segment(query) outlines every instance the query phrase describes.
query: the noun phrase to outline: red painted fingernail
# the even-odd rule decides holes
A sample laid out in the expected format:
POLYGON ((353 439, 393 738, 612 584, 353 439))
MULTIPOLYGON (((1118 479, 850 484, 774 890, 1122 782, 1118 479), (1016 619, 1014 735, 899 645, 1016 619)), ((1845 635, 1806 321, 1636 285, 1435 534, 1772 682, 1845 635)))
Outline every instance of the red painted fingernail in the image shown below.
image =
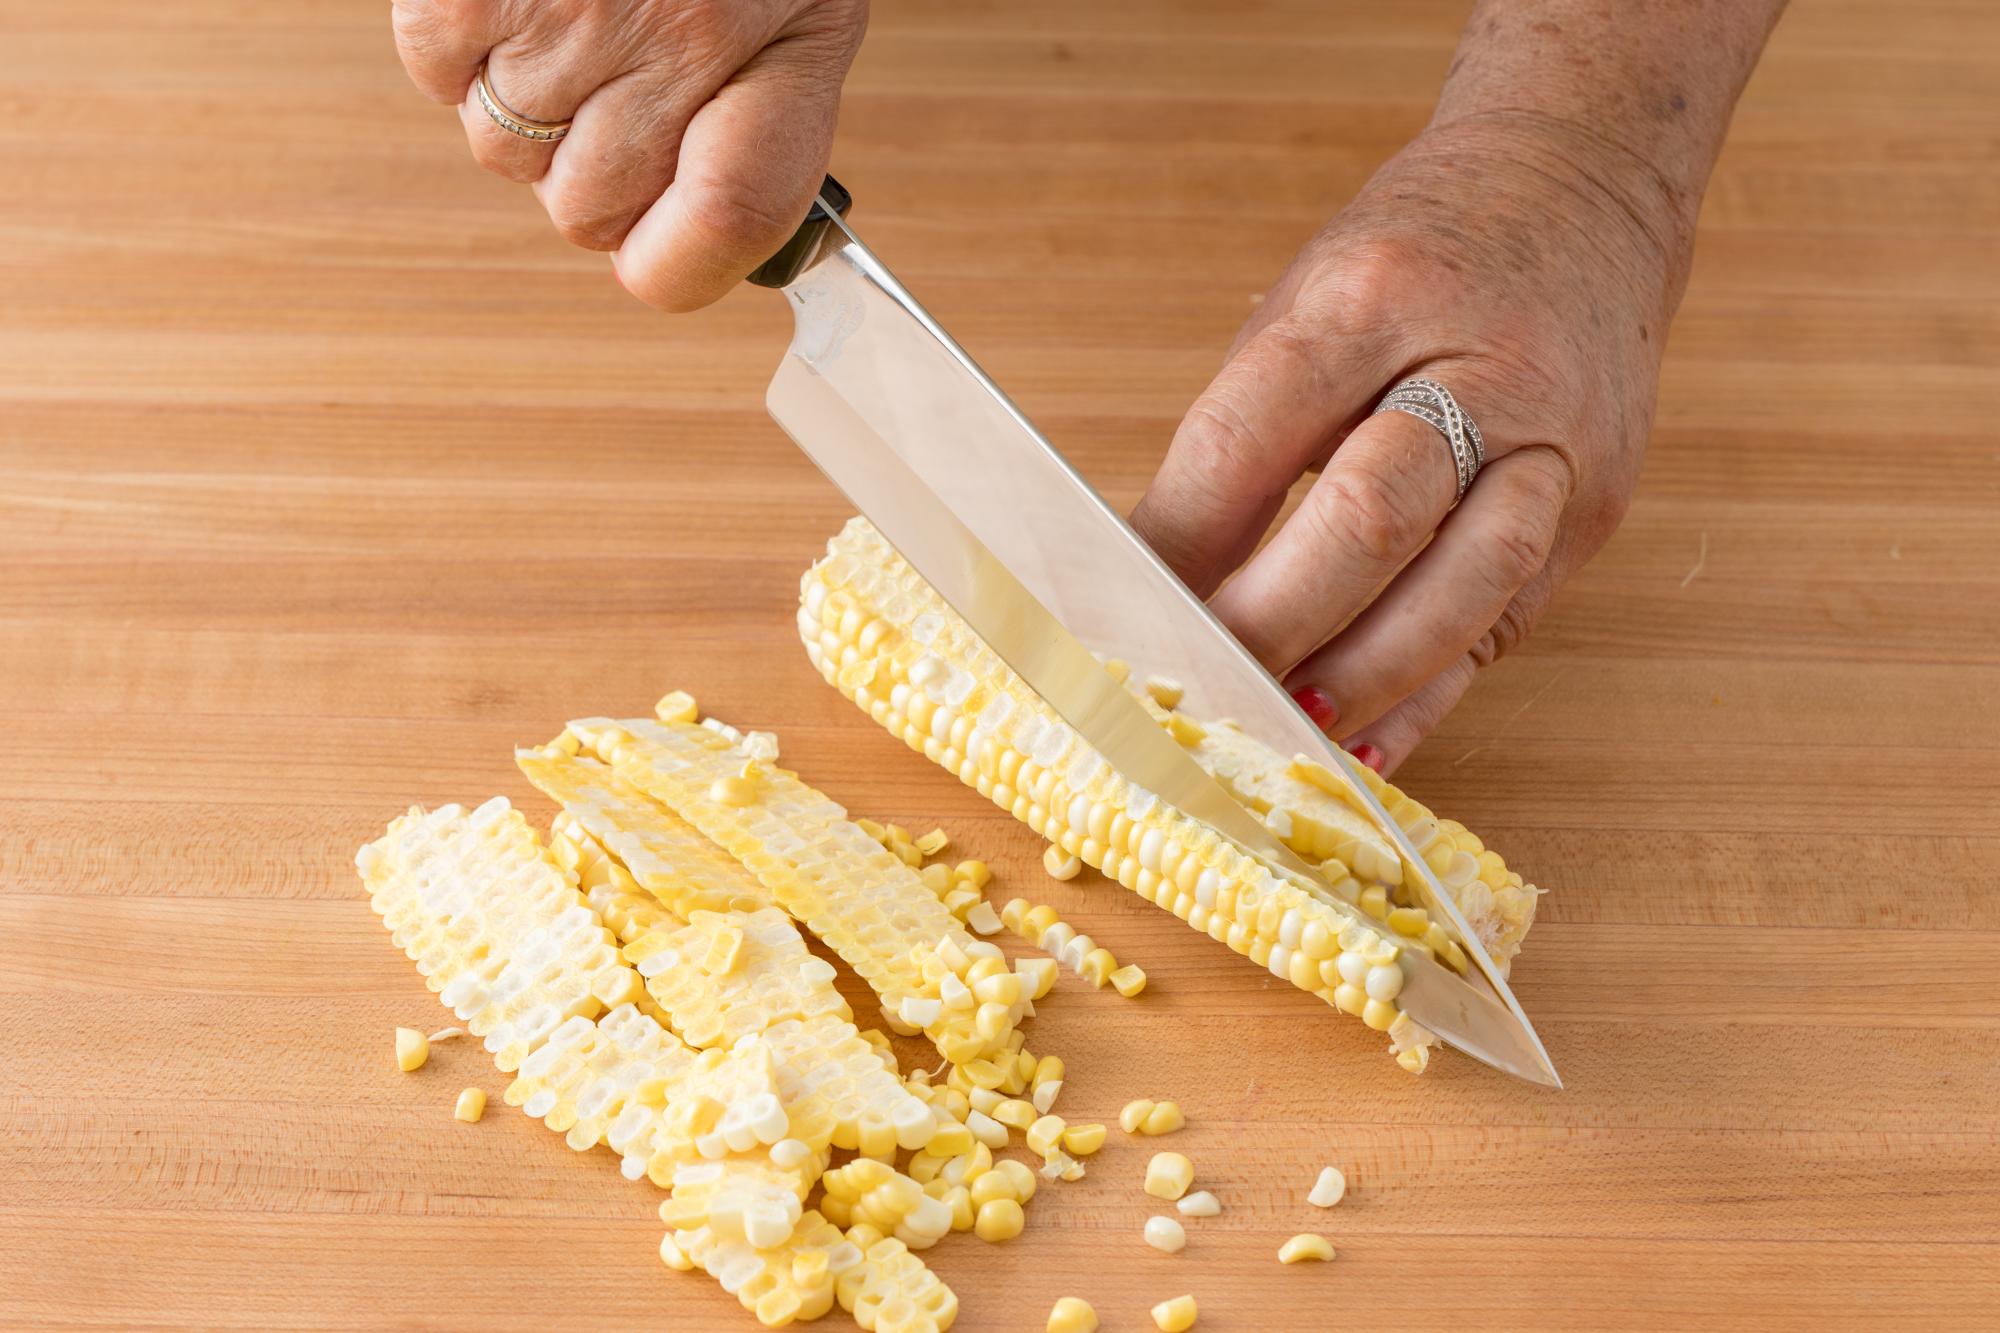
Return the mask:
POLYGON ((1350 752, 1356 760, 1379 774, 1383 771, 1387 759, 1384 752, 1372 744, 1363 743, 1352 747, 1350 752))
POLYGON ((1339 710, 1333 698, 1322 689, 1312 686, 1305 686, 1292 691, 1292 696, 1301 708, 1322 731, 1330 731, 1339 721, 1339 710))

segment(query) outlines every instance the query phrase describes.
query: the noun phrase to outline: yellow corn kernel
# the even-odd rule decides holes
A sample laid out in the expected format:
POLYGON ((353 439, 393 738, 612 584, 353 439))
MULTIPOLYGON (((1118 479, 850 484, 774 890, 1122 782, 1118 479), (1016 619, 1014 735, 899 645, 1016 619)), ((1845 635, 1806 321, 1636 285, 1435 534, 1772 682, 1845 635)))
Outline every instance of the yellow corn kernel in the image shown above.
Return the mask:
POLYGON ((979 1207, 973 1229, 979 1238, 990 1243, 997 1243, 1013 1239, 1021 1233, 1025 1224, 1025 1214, 1019 1202, 1010 1198, 996 1198, 988 1201, 979 1207))
POLYGON ((1017 931, 1032 942, 1039 943, 1042 938, 1054 925, 1061 924, 1055 907, 1045 904, 1040 904, 1025 910, 1017 931))
POLYGON ((971 1152, 976 1142, 971 1132, 965 1124, 954 1121, 941 1127, 934 1132, 924 1152, 938 1158, 947 1159, 971 1152))
POLYGON ((742 931, 734 928, 724 928, 715 933, 700 964, 703 971, 711 976, 721 977, 733 974, 742 963, 744 939, 742 931))
POLYGON ((686 692, 677 690, 669 693, 661 698, 656 705, 655 712, 660 721, 671 723, 694 723, 698 718, 698 709, 695 699, 686 692))
POLYGON ((739 775, 719 778, 712 783, 708 794, 710 800, 720 805, 735 808, 749 807, 757 802, 756 782, 739 775))
POLYGON ((1287 1240, 1279 1249, 1278 1256, 1281 1263, 1288 1265, 1308 1261, 1331 1261, 1335 1256, 1335 1251, 1329 1240, 1325 1236, 1314 1233, 1302 1233, 1287 1240))
POLYGON ((1058 1300, 1053 1307, 1046 1323, 1046 1333, 1096 1333, 1099 1327, 1098 1318, 1092 1306, 1084 1299, 1073 1297, 1063 1297, 1058 1300))
POLYGON ((910 842, 904 841, 896 844, 893 849, 894 853, 908 866, 914 869, 920 867, 923 859, 921 854, 910 842))
POLYGON ((948 835, 940 828, 935 828, 913 840, 915 847, 925 856, 935 856, 944 851, 949 844, 948 835))
POLYGON ((1199 745, 1207 736, 1207 730, 1201 724, 1184 714, 1176 712, 1168 718, 1167 729, 1176 741, 1185 747, 1192 748, 1199 745))
POLYGON ((1399 935, 1411 938, 1420 938, 1424 936, 1429 925, 1428 913, 1424 909, 1415 907, 1398 907, 1388 912, 1386 920, 1391 930, 1399 935))
POLYGON ((1067 1152, 1078 1157, 1088 1156, 1098 1151, 1106 1141, 1107 1133, 1104 1125, 1093 1123, 1065 1127, 1061 1143, 1067 1152))
POLYGON ((1184 1333, 1195 1324, 1197 1317, 1197 1305, 1194 1297, 1190 1294, 1157 1304, 1149 1311, 1156 1326, 1163 1333, 1184 1333))
POLYGON ((1067 1126, 1063 1118, 1053 1115, 1043 1115, 1029 1126, 1025 1135, 1025 1143, 1028 1149, 1040 1156, 1047 1157, 1060 1143, 1067 1126))
POLYGON ((1143 687, 1146 694, 1163 709, 1172 709, 1178 706, 1184 696, 1184 687, 1177 681, 1163 676, 1150 676, 1145 681, 1143 687))
POLYGON ((1139 1131, 1146 1136, 1157 1136, 1174 1132, 1184 1127, 1186 1122, 1185 1117, 1177 1102, 1170 1100, 1155 1104, 1144 1118, 1139 1131))
POLYGON ((1058 979, 1058 968, 1054 959, 1044 958, 1021 958, 1015 960, 1015 972, 1022 977, 1029 1000, 1040 1000, 1052 991, 1058 979))
POLYGON ((1362 1011, 1363 1021, 1371 1028, 1378 1031, 1387 1031, 1395 1022, 1399 1012, 1394 1005, 1370 998, 1365 1004, 1362 1011))
POLYGON ((1154 1154, 1146 1169, 1144 1188, 1147 1194, 1167 1200, 1177 1200, 1185 1194, 1192 1182, 1194 1172, 1191 1160, 1182 1153, 1165 1151, 1154 1154))
POLYGON ((1008 1182, 1016 1199, 1024 1204, 1032 1198, 1037 1188, 1036 1174, 1022 1162, 1010 1158, 993 1162, 992 1172, 1002 1175, 1008 1182))
POLYGON ((954 877, 967 883, 973 888, 982 889, 992 880, 992 872, 988 864, 981 860, 969 859, 958 863, 954 869, 954 877))
POLYGON ((942 898, 951 892, 954 886, 948 868, 941 864, 933 864, 922 868, 919 872, 919 877, 924 885, 942 898))
POLYGON ((969 1186, 969 1198, 974 1210, 995 1199, 1011 1199, 1019 1202, 1011 1174, 989 1168, 972 1179, 969 1186))
POLYGON ((1059 881, 1067 881, 1076 878, 1082 871, 1082 861, 1078 856, 1066 852, 1052 843, 1045 853, 1043 859, 1044 868, 1051 877, 1059 881))
POLYGON ((1389 913, 1387 890, 1378 885, 1364 888, 1358 898, 1358 906, 1366 913, 1377 920, 1385 920, 1389 913))
POLYGON ((1135 1134, 1143 1132, 1142 1127, 1146 1119, 1155 1109, 1155 1102, 1140 1098, 1129 1103, 1121 1110, 1119 1121, 1121 1129, 1128 1134, 1135 1134))
POLYGON ((1340 1202, 1345 1193, 1346 1185, 1344 1176, 1336 1167, 1328 1166, 1322 1170, 1308 1195, 1308 1202, 1316 1207, 1329 1208, 1340 1202))
POLYGON ((482 1118, 487 1101, 487 1095, 481 1088, 469 1087, 462 1090, 457 1099, 454 1111, 454 1119, 467 1123, 476 1123, 482 1118))
POLYGON ((999 1103, 992 1112, 993 1119, 1010 1128, 1026 1131, 1039 1118, 1031 1102, 1015 1098, 1008 1098, 999 1103))
POLYGON ((1119 968, 1109 974, 1108 981, 1123 996, 1128 998, 1138 996, 1147 986, 1147 974, 1139 965, 1131 964, 1119 968))
POLYGON ((1025 916, 1032 906, 1025 898, 1016 897, 1008 900, 1000 909, 1000 918, 1005 927, 1018 935, 1026 936, 1025 916))
POLYGON ((1166 1253, 1178 1253, 1186 1247, 1186 1235, 1184 1227, 1178 1220, 1164 1216, 1156 1216, 1148 1219, 1144 1226, 1143 1237, 1147 1244, 1166 1253))
POLYGON ((1109 981, 1118 966, 1114 956, 1107 948, 1097 947, 1085 954, 1077 970, 1080 976, 1096 988, 1103 988, 1109 981))
POLYGON ((398 1067, 402 1072, 414 1072, 426 1063, 429 1051, 429 1042, 425 1035, 415 1029, 399 1027, 395 1029, 395 1050, 398 1067))

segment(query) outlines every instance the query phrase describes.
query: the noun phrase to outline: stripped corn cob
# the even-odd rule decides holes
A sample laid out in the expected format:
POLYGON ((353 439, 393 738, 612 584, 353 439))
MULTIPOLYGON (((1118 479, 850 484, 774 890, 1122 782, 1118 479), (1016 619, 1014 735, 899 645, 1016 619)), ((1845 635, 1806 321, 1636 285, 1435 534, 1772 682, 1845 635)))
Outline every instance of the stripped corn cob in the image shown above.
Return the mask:
POLYGON ((1394 938, 1353 906, 1317 897, 1274 874, 1211 830, 1123 779, 999 659, 870 527, 856 519, 830 544, 828 555, 804 575, 799 625, 810 658, 822 675, 892 732, 1062 848, 1281 977, 1387 1032, 1405 1068, 1421 1069, 1435 1037, 1397 1010, 1393 995, 1377 1001, 1349 976, 1394 963, 1403 948, 1423 945, 1394 938))
POLYGON ((571 723, 567 733, 629 782, 718 843, 752 871, 777 904, 835 950, 883 998, 885 1018, 899 1031, 923 1030, 946 1059, 958 1065, 1001 1053, 1022 1014, 1022 1004, 946 1006, 940 986, 948 975, 964 986, 976 959, 1004 959, 997 947, 972 937, 910 867, 848 818, 841 807, 782 768, 760 768, 747 805, 715 800, 713 783, 742 767, 725 737, 707 727, 645 720, 588 719, 571 723))

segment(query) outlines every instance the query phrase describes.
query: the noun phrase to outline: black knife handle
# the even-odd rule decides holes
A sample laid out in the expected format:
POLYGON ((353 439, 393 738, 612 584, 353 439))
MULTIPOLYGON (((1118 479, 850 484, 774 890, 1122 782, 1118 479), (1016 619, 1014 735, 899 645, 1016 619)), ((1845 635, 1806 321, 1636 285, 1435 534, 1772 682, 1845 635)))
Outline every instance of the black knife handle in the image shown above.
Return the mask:
MULTIPOLYGON (((749 283, 770 288, 782 288, 795 280, 818 254, 820 243, 831 222, 819 199, 816 199, 802 224, 785 246, 748 276, 749 283)), ((840 216, 845 217, 851 207, 852 196, 830 173, 824 179, 819 194, 840 216)))

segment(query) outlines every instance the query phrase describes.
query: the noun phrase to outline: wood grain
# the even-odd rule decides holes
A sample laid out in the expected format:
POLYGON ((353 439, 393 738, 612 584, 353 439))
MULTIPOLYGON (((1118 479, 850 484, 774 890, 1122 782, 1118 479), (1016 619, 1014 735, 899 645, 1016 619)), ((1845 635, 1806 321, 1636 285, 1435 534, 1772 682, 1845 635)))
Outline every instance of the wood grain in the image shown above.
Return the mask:
MULTIPOLYGON (((476 1127, 449 1118, 460 1085, 504 1086, 474 1048, 448 1044, 414 1077, 393 1070, 390 1027, 445 1021, 356 892, 351 852, 406 804, 506 794, 542 813, 506 756, 574 714, 639 710, 674 686, 737 722, 780 730, 789 760, 859 813, 936 824, 1156 978, 1140 1003, 1065 986, 1035 1022, 1034 1044, 1070 1060, 1065 1115, 1109 1118, 1129 1096, 1177 1094, 1193 1119, 1179 1146, 1226 1205, 1175 1259, 1141 1246, 1143 1146, 1114 1142, 1079 1186, 1044 1191, 1015 1245, 955 1237, 931 1253, 974 1330, 1034 1329, 1058 1294, 1089 1295, 1112 1330, 1143 1329, 1151 1302, 1192 1290, 1208 1330, 1342 1327, 1989 1328, 2000 1326, 2000 350, 2000 10, 1976 0, 1799 0, 1751 87, 1709 198, 1644 484, 1623 530, 1522 651, 1488 673, 1404 775, 1551 889, 1516 976, 1570 1088, 1545 1095, 1447 1055, 1413 1081, 1365 1033, 1114 888, 1044 879, 1033 838, 879 732, 812 676, 789 625, 797 577, 845 511, 758 407, 788 321, 754 290, 685 320, 650 316, 550 233, 529 196, 469 166, 455 121, 404 84, 380 3, 73 0, 0 6, 0 727, 0 1327, 751 1327, 713 1284, 660 1266, 652 1194, 502 1106, 476 1127), (1334 1266, 1281 1270, 1277 1242, 1320 1226, 1342 1250, 1334 1266), (1337 1213, 1302 1206, 1323 1161, 1353 1182, 1337 1213)), ((881 2, 848 96, 837 157, 876 245, 1112 497, 1136 497, 1178 415, 1288 254, 1426 117, 1463 3, 881 2)))

